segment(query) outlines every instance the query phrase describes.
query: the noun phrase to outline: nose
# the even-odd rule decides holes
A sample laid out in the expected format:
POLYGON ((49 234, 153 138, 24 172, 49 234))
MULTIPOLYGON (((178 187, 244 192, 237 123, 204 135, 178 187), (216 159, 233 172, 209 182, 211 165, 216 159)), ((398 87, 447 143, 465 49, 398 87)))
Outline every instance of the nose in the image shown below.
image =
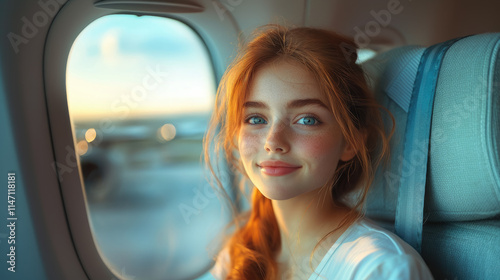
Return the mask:
POLYGON ((268 153, 288 153, 290 146, 287 137, 287 133, 286 128, 284 124, 280 122, 275 124, 271 126, 268 132, 264 148, 268 153))

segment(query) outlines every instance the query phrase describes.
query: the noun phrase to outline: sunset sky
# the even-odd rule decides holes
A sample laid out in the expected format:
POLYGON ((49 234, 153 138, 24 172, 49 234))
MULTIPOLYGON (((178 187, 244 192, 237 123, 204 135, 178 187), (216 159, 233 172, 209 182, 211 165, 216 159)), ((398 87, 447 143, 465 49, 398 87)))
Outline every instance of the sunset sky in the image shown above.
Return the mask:
POLYGON ((125 117, 130 118, 159 116, 172 114, 209 112, 212 107, 216 88, 214 75, 208 53, 200 38, 189 27, 175 20, 153 16, 113 15, 98 19, 83 30, 74 43, 69 56, 67 72, 67 90, 70 113, 74 120, 100 119, 106 117, 125 117))

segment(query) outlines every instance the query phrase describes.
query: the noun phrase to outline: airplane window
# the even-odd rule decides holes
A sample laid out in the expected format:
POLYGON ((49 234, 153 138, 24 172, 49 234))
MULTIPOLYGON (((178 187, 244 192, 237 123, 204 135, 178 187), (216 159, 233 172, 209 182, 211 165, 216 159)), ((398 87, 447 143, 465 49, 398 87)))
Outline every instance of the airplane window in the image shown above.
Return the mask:
POLYGON ((185 279, 194 278, 209 269, 212 264, 210 252, 214 239, 228 221, 230 215, 223 215, 221 204, 205 178, 206 174, 201 163, 202 140, 214 102, 216 87, 215 77, 209 55, 202 41, 192 29, 177 20, 153 16, 109 15, 94 21, 81 32, 73 45, 68 59, 66 79, 69 111, 86 195, 89 218, 95 241, 103 259, 121 277, 132 279, 185 279))

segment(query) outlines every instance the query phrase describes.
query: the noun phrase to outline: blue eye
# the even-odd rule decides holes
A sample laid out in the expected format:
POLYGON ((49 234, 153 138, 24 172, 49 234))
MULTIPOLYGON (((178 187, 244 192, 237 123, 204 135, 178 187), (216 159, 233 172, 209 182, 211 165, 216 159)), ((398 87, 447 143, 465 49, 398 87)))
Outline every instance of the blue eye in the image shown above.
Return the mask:
POLYGON ((252 116, 248 118, 247 119, 245 122, 253 125, 262 124, 266 124, 267 122, 261 117, 256 116, 252 116))
POLYGON ((309 116, 301 118, 296 122, 299 124, 307 125, 309 126, 318 125, 320 123, 318 119, 314 117, 309 116))

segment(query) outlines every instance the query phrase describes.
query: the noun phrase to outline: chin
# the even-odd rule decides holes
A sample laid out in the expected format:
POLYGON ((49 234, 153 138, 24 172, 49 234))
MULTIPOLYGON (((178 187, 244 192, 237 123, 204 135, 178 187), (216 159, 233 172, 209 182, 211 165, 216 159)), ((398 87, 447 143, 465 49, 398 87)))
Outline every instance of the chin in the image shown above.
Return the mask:
POLYGON ((268 187, 264 188, 266 189, 260 188, 258 187, 259 191, 267 198, 273 200, 286 200, 294 198, 301 195, 302 193, 291 190, 290 189, 285 187, 284 189, 279 187, 272 187, 272 189, 268 187))

